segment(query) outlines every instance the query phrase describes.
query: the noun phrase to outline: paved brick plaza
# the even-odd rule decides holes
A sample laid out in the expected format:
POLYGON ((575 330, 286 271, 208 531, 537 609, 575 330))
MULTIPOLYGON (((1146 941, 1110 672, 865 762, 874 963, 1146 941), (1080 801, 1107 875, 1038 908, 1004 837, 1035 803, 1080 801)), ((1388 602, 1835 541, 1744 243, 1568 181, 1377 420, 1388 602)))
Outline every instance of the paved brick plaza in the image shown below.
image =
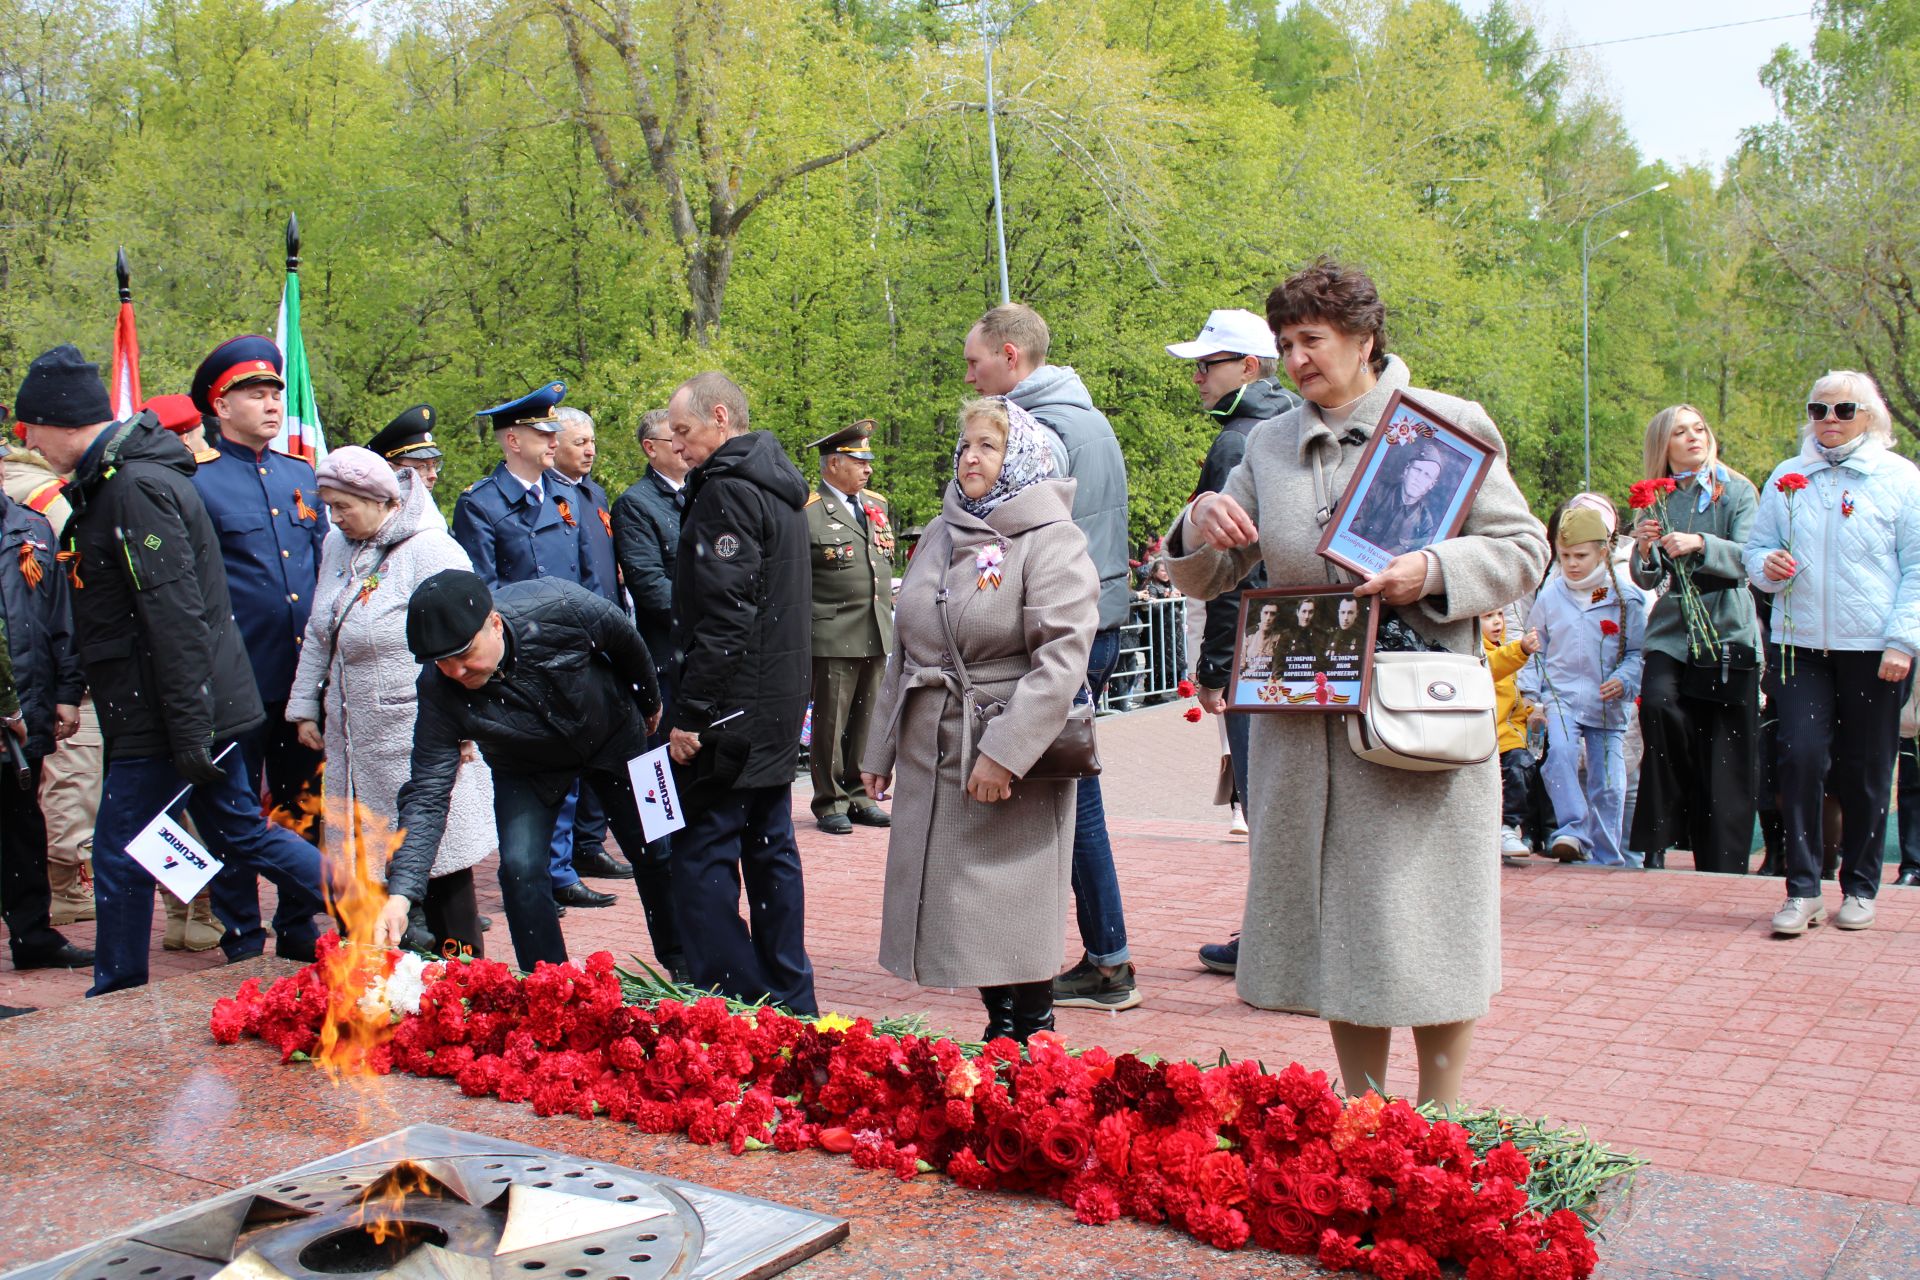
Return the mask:
MULTIPOLYGON (((1718 1174, 1903 1204, 1920 1204, 1920 1141, 1906 1125, 1920 1094, 1920 891, 1886 890, 1875 930, 1845 935, 1825 926, 1799 941, 1774 941, 1764 923, 1781 897, 1777 880, 1563 868, 1543 862, 1504 873, 1505 990, 1481 1026, 1467 1089, 1472 1099, 1582 1124, 1612 1145, 1642 1151, 1663 1171, 1718 1174)), ((1225 812, 1210 806, 1217 737, 1211 724, 1189 725, 1169 706, 1101 722, 1108 802, 1145 1004, 1118 1016, 1062 1009, 1059 1027, 1069 1042, 1213 1059, 1222 1050, 1277 1065, 1290 1059, 1332 1069, 1327 1033, 1317 1021, 1253 1010, 1235 1000, 1230 980, 1202 972, 1192 954, 1199 941, 1223 939, 1239 919, 1245 840, 1225 837, 1225 812)), ((799 823, 808 876, 809 938, 823 1007, 853 1014, 926 1010, 937 1024, 975 1035, 980 1014, 972 992, 924 991, 886 975, 874 961, 886 833, 859 829, 851 837, 826 837, 810 824, 801 798, 799 823)), ((564 924, 574 952, 644 950, 645 934, 631 887, 606 884, 622 894, 613 909, 571 912, 564 924)), ((0 968, 0 1003, 49 1005, 78 999, 89 981, 84 973, 21 975, 0 968)), ((218 955, 161 954, 156 924, 154 979, 218 966, 218 955)), ((1390 1085, 1412 1083, 1410 1046, 1400 1047, 1390 1085)), ((90 943, 91 926, 77 926, 68 936, 90 943)), ((503 925, 489 936, 504 953, 503 925)))

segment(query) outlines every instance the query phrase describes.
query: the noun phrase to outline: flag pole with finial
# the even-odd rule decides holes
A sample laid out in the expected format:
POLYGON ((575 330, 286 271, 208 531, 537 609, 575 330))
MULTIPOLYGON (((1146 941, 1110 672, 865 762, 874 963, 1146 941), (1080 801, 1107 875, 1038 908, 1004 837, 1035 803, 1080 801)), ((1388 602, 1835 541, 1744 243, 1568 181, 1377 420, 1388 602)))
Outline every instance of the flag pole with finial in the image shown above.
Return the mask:
POLYGON ((285 389, 285 414, 275 448, 318 465, 327 452, 301 327, 299 274, 301 237, 297 216, 290 214, 285 232, 286 274, 275 339, 283 354, 285 389))
POLYGON ((115 264, 119 303, 114 335, 110 371, 114 415, 118 419, 129 417, 143 405, 139 371, 139 348, 132 299, 130 266, 124 247, 118 247, 115 264))

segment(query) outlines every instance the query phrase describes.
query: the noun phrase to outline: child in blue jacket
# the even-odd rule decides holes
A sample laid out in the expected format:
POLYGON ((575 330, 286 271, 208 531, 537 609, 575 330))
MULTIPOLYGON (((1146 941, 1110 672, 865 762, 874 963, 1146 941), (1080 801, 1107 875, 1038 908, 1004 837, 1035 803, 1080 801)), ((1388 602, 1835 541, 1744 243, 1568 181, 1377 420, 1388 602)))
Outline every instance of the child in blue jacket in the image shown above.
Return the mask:
POLYGON ((1639 692, 1646 613, 1643 591, 1612 568, 1612 536, 1599 512, 1584 506, 1562 509, 1555 552, 1559 570, 1540 591, 1527 622, 1539 639, 1540 649, 1521 682, 1536 704, 1528 723, 1545 726, 1549 750, 1542 770, 1558 823, 1549 841, 1549 854, 1565 862, 1588 860, 1600 865, 1627 865, 1622 849, 1626 780, 1625 738, 1639 692), (1586 765, 1584 786, 1580 768, 1583 745, 1586 765))

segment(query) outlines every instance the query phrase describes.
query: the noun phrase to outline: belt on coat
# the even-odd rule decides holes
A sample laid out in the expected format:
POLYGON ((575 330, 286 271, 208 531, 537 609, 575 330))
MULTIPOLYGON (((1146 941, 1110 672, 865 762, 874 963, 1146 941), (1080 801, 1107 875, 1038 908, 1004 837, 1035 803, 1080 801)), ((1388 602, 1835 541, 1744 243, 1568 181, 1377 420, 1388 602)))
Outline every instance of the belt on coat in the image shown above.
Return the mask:
MULTIPOLYGON (((898 743, 898 725, 910 692, 921 689, 943 688, 948 696, 963 702, 962 727, 962 769, 970 769, 973 758, 973 737, 979 707, 965 707, 965 690, 956 670, 943 666, 905 667, 903 658, 903 668, 888 736, 898 743)), ((1029 656, 1022 654, 984 662, 967 663, 967 674, 977 689, 979 683, 1017 680, 1032 671, 1032 662, 1029 656)))

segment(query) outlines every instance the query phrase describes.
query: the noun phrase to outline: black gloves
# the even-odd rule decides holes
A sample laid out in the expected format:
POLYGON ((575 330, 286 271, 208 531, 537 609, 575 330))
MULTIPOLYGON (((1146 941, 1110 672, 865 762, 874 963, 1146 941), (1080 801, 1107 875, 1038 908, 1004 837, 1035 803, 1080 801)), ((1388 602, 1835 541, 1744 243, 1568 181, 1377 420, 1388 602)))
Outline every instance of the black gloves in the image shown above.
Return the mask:
POLYGON ((225 780, 225 769, 214 761, 207 747, 195 746, 180 749, 173 754, 172 763, 177 773, 190 784, 197 786, 217 784, 225 780))

